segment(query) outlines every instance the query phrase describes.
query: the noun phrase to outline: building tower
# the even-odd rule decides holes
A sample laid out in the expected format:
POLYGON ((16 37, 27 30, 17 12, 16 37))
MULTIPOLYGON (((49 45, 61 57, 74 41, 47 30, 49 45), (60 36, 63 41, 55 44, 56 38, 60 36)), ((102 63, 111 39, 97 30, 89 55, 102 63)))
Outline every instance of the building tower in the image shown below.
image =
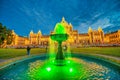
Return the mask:
POLYGON ((88 32, 90 44, 94 43, 93 42, 93 32, 91 27, 89 27, 88 32))
POLYGON ((40 30, 39 30, 37 34, 38 36, 38 44, 41 44, 41 38, 42 34, 40 30))
POLYGON ((72 32, 73 28, 72 24, 70 22, 69 24, 70 28, 69 29, 70 32, 72 32))
POLYGON ((30 44, 32 44, 32 42, 33 30, 31 30, 29 36, 30 44))
POLYGON ((13 29, 12 31, 12 39, 13 37, 12 45, 17 45, 17 35, 14 31, 13 29))
POLYGON ((104 41, 104 33, 101 27, 98 27, 98 31, 100 35, 100 43, 103 43, 104 41))

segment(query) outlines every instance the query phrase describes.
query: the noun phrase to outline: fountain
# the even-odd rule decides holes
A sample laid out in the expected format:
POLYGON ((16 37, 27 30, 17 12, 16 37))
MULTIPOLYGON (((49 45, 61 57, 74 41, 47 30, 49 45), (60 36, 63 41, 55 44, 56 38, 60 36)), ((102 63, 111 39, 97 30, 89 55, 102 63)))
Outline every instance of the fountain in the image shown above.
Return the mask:
MULTIPOLYGON (((58 80, 64 80, 62 79, 71 80, 73 76, 74 77, 76 77, 73 79, 78 79, 79 76, 81 76, 80 80, 81 79, 84 77, 81 77, 86 75, 87 77, 87 74, 86 70, 83 66, 82 64, 78 63, 71 59, 65 58, 65 55, 63 54, 62 47, 62 42, 67 40, 69 36, 68 35, 66 32, 65 28, 61 23, 57 23, 54 30, 53 34, 50 35, 50 37, 52 40, 57 42, 58 44, 58 50, 57 52, 54 60, 49 59, 46 61, 41 65, 40 66, 40 62, 36 62, 31 65, 30 67, 32 67, 29 72, 30 75, 32 75, 32 78, 36 79, 45 80, 47 79, 52 80, 56 78, 58 80), (47 75, 43 75, 41 74, 46 74, 47 72, 47 75), (38 65, 38 67, 35 66, 38 65), (86 74, 84 74, 85 72, 86 74), (35 68, 37 69, 34 69, 35 68)), ((68 50, 67 52, 69 52, 68 50)))
MULTIPOLYGON (((57 41, 58 43, 58 50, 55 57, 54 55, 52 58, 54 57, 54 60, 49 58, 45 54, 43 55, 38 56, 15 62, 5 66, 4 68, 0 68, 0 80, 89 80, 120 80, 120 67, 110 63, 103 60, 99 60, 99 59, 88 56, 77 54, 72 54, 72 56, 74 57, 70 58, 65 57, 65 56, 62 51, 62 42, 67 40, 69 36, 68 35, 64 27, 61 23, 57 23, 54 30, 54 33, 50 35, 50 37, 53 41, 57 41)), ((70 48, 68 45, 68 51, 65 53, 70 53, 70 48)), ((55 53, 53 52, 55 48, 51 48, 51 53, 55 53)), ((50 46, 51 47, 54 45, 50 46)), ((52 41, 51 43, 53 43, 52 41)))
POLYGON ((62 51, 62 45, 61 47, 62 42, 67 40, 68 38, 68 34, 67 34, 65 29, 63 25, 61 23, 57 23, 55 27, 54 33, 50 35, 50 38, 53 40, 58 42, 58 51, 56 55, 56 60, 59 61, 64 60, 65 59, 64 55, 62 51))

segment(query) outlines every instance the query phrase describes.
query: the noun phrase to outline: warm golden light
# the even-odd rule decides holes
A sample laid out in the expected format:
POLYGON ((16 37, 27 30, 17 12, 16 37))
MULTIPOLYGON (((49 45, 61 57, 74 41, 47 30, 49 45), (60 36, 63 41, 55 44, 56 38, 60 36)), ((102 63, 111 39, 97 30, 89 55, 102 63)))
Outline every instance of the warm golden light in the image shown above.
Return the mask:
MULTIPOLYGON (((66 22, 64 17, 63 17, 61 22, 60 22, 65 28, 66 32, 69 36, 68 40, 64 42, 63 41, 63 45, 65 45, 69 44, 70 46, 75 45, 82 46, 86 45, 86 46, 90 45, 95 46, 100 46, 106 44, 120 44, 120 30, 116 31, 116 32, 104 34, 104 32, 101 27, 98 27, 98 30, 94 30, 90 27, 89 26, 88 33, 78 33, 78 30, 73 30, 73 28, 72 24, 67 22, 67 20, 66 22)), ((35 45, 48 46, 50 43, 50 39, 49 41, 50 36, 48 35, 42 35, 42 33, 39 29, 38 33, 34 33, 33 31, 30 32, 29 37, 25 37, 19 36, 13 31, 12 30, 13 38, 14 38, 11 45, 14 46, 20 46, 31 45, 35 45)), ((53 32, 49 33, 52 34, 53 34, 53 32)))

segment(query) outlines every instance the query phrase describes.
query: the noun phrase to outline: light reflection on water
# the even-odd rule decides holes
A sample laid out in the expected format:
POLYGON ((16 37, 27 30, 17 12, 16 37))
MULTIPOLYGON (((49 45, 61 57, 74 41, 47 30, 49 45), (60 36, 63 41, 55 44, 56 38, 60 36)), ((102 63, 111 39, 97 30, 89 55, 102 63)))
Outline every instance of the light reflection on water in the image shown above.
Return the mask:
MULTIPOLYGON (((80 63, 72 66, 75 66, 80 64, 84 65, 84 73, 83 71, 82 75, 79 75, 79 72, 81 72, 81 69, 76 69, 79 70, 75 77, 76 77, 81 80, 82 78, 82 80, 86 79, 84 80, 88 79, 86 80, 111 80, 115 78, 113 77, 117 76, 115 75, 116 73, 108 68, 99 64, 99 66, 97 63, 93 62, 87 62, 81 59, 76 58, 72 58, 73 61, 78 63, 80 63), (81 76, 84 76, 84 77, 81 78, 81 76), (78 75, 79 77, 80 78, 77 77, 78 75)), ((35 77, 35 75, 33 75, 33 71, 34 72, 39 68, 40 69, 39 65, 40 66, 43 65, 43 62, 39 61, 37 61, 30 64, 30 69, 29 74, 33 77, 35 77)), ((68 74, 70 74, 69 72, 68 74)), ((59 79, 58 77, 57 79, 59 79)), ((116 79, 117 80, 117 77, 116 79)))
MULTIPOLYGON (((78 58, 72 58, 71 60, 75 62, 75 63, 79 63, 76 65, 82 64, 82 67, 77 66, 75 69, 79 70, 78 73, 74 73, 77 75, 75 77, 73 73, 73 76, 72 73, 69 73, 71 77, 71 79, 67 79, 68 80, 74 80, 74 78, 78 78, 78 80, 82 80, 80 79, 85 80, 120 80, 120 73, 116 71, 115 70, 105 66, 103 64, 99 64, 93 61, 86 60, 78 58), (79 79, 78 77, 79 75, 79 79), (82 79, 81 77, 82 75, 82 79), (83 69, 85 70, 82 70, 83 69), (79 73, 80 72, 82 73, 79 73)), ((34 80, 33 78, 37 76, 41 75, 41 74, 35 74, 35 71, 42 68, 42 67, 45 63, 45 60, 37 60, 39 59, 35 60, 31 62, 21 63, 13 67, 7 68, 9 69, 5 72, 4 73, 4 74, 0 72, 0 80, 34 80)), ((74 66, 71 68, 72 67, 68 67, 70 72, 74 71, 73 67, 74 68, 75 65, 71 65, 74 66)), ((52 68, 49 68, 50 71, 49 72, 53 70, 52 68)), ((57 71, 59 72, 59 68, 60 69, 59 67, 57 71)), ((70 63, 70 61, 67 62, 70 63)), ((59 79, 57 78, 56 78, 57 80, 59 79)), ((42 74, 43 75, 44 75, 46 74, 42 74)), ((58 74, 53 74, 56 75, 58 74)), ((62 79, 65 80, 66 80, 66 79, 62 79)), ((67 76, 69 76, 68 74, 67 76)))

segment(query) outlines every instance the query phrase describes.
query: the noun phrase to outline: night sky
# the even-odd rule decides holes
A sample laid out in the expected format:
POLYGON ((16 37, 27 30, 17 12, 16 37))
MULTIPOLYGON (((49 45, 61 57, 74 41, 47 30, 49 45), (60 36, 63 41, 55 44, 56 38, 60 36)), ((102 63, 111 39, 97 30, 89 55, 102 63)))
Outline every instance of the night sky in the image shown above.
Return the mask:
POLYGON ((83 33, 88 31, 88 27, 90 26, 94 29, 97 29, 99 25, 100 26, 103 28, 112 27, 116 26, 119 27, 120 25, 120 0, 0 0, 0 22, 4 25, 5 25, 10 29, 14 29, 14 30, 18 35, 27 36, 32 29, 34 32, 38 32, 38 30, 41 30, 43 35, 48 34, 53 30, 56 23, 61 21, 61 18, 64 16, 66 20, 67 21, 72 23, 73 27, 79 31, 79 33, 83 33))

